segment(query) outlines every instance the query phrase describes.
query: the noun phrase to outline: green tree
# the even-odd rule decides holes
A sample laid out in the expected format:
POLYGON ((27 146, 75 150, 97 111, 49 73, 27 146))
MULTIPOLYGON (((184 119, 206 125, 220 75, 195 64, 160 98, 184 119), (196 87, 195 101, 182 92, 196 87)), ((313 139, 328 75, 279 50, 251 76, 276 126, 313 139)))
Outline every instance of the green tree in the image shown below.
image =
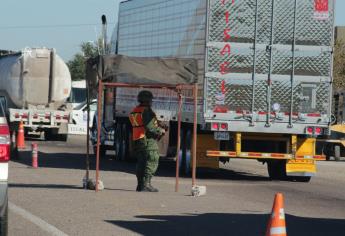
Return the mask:
POLYGON ((81 43, 80 48, 81 46, 81 52, 78 53, 74 55, 74 56, 71 60, 67 62, 71 75, 73 81, 84 80, 85 78, 85 63, 88 58, 93 57, 99 55, 99 49, 101 44, 101 40, 98 40, 97 45, 92 42, 85 42, 81 43))
POLYGON ((333 75, 334 79, 333 88, 336 89, 345 89, 345 43, 342 41, 338 40, 335 45, 334 50, 334 56, 333 75))

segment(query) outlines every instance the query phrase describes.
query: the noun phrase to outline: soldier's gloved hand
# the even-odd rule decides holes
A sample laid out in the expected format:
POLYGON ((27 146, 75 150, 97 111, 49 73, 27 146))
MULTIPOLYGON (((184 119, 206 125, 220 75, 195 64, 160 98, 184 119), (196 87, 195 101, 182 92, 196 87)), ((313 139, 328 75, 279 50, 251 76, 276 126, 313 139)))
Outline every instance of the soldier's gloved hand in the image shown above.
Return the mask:
POLYGON ((166 133, 169 129, 168 125, 163 124, 163 125, 161 126, 162 130, 163 128, 166 133))
POLYGON ((169 128, 168 125, 167 125, 164 123, 160 121, 158 121, 158 123, 159 127, 165 130, 166 131, 168 131, 169 128))

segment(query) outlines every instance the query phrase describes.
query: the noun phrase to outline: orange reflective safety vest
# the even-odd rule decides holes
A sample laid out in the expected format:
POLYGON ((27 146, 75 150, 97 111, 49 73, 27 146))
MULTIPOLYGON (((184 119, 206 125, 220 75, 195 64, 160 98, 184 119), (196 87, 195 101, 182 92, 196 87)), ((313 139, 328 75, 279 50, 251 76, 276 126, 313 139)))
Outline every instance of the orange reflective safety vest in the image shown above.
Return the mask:
POLYGON ((133 133, 132 137, 133 141, 141 139, 145 137, 145 132, 146 132, 144 124, 142 115, 146 107, 140 106, 136 106, 138 107, 135 107, 131 113, 130 112, 129 118, 133 128, 133 133))

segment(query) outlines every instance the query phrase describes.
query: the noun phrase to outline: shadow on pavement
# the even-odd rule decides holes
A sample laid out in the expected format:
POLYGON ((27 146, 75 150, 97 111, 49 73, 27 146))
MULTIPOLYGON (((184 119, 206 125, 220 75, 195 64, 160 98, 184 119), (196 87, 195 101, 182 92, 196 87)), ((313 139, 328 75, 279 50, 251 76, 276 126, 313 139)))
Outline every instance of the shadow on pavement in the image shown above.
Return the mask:
POLYGON ((80 186, 74 185, 76 186, 70 185, 52 184, 30 184, 14 183, 10 183, 9 186, 11 188, 39 188, 56 189, 84 189, 80 186))
MULTIPOLYGON (((38 152, 38 167, 49 168, 77 169, 81 170, 85 169, 85 161, 86 155, 81 153, 52 153, 38 152)), ((269 178, 265 176, 255 175, 248 173, 235 171, 227 169, 221 169, 215 170, 202 168, 204 169, 198 169, 197 174, 197 178, 202 179, 222 179, 238 181, 269 181, 269 178)), ((114 155, 108 155, 100 160, 100 171, 114 171, 135 174, 136 163, 132 162, 114 161, 114 155)), ((175 162, 171 160, 165 160, 160 162, 160 164, 156 176, 167 177, 175 177, 175 162)), ((31 151, 21 151, 19 154, 19 158, 11 160, 28 166, 31 166, 31 151)), ((95 170, 95 157, 92 153, 90 156, 90 169, 95 170)), ((181 177, 191 178, 191 175, 186 175, 181 177)))
MULTIPOLYGON (((136 216, 141 220, 135 221, 125 221, 105 220, 107 222, 126 229, 141 235, 213 235, 256 236, 259 235, 264 235, 269 216, 265 214, 238 214, 216 213, 208 213, 199 215, 165 216, 136 216)), ((288 235, 300 236, 311 235, 315 236, 334 235, 343 235, 345 226, 345 220, 335 219, 327 219, 307 218, 290 215, 286 215, 287 231, 288 235)))

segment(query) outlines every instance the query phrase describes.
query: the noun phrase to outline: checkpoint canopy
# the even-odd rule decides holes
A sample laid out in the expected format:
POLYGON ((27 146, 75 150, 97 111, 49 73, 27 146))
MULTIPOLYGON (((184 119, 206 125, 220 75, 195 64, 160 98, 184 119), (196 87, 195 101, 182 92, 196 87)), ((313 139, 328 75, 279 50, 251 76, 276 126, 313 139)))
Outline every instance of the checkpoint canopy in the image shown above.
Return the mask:
POLYGON ((90 83, 90 88, 97 89, 98 79, 100 79, 104 82, 137 84, 142 85, 159 84, 169 86, 197 83, 197 63, 196 59, 180 58, 143 57, 132 57, 121 55, 103 55, 88 60, 87 63, 86 75, 87 79, 90 83))
MULTIPOLYGON (((185 58, 171 58, 149 57, 130 57, 122 55, 104 55, 93 58, 90 58, 87 62, 86 71, 86 75, 88 91, 88 104, 91 97, 98 95, 98 121, 96 165, 96 191, 98 191, 99 171, 99 156, 101 116, 101 105, 102 95, 104 87, 147 87, 166 88, 175 89, 184 87, 189 89, 193 88, 194 93, 194 114, 193 137, 193 165, 192 185, 195 186, 196 160, 196 145, 197 139, 196 135, 197 129, 197 91, 198 75, 197 60, 185 58)), ((87 141, 86 175, 86 179, 89 180, 89 142, 87 141)), ((179 113, 178 126, 180 131, 181 123, 181 119, 182 97, 179 95, 179 113)), ((178 168, 179 158, 177 154, 176 163, 176 191, 178 191, 178 168)), ((180 146, 180 135, 178 131, 177 140, 178 138, 178 150, 180 146)), ((89 140, 89 128, 87 134, 87 140, 89 140)), ((88 128, 89 126, 89 116, 88 114, 88 128)))

